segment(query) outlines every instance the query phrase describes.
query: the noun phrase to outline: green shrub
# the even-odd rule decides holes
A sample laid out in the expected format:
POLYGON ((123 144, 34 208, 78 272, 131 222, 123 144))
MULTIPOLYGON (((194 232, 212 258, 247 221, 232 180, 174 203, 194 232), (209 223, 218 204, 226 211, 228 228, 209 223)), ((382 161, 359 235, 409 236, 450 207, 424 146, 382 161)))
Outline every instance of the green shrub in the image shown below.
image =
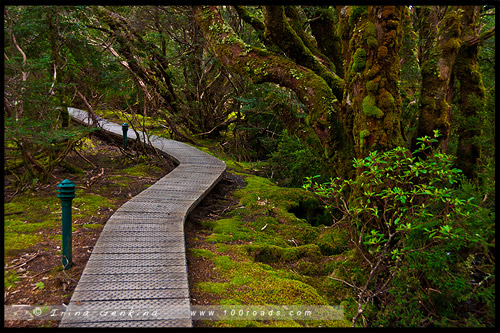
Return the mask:
POLYGON ((344 213, 343 224, 358 241, 353 243, 358 254, 352 259, 364 263, 365 273, 344 283, 355 287, 359 301, 357 311, 353 317, 353 325, 363 316, 376 326, 468 326, 472 325, 487 326, 494 325, 494 210, 480 207, 483 203, 474 196, 484 197, 480 189, 464 180, 460 170, 454 168, 452 156, 435 151, 432 146, 439 134, 435 132, 435 138, 425 137, 419 139, 420 147, 412 154, 405 148, 399 147, 383 153, 371 152, 365 159, 354 159, 358 178, 345 180, 337 178, 329 182, 318 184, 311 176, 303 187, 314 192, 332 207, 344 213), (376 299, 379 305, 375 308, 366 307, 376 299))
POLYGON ((276 151, 272 153, 269 161, 269 165, 272 177, 280 186, 293 187, 300 187, 305 177, 313 174, 326 173, 322 166, 325 164, 322 158, 321 152, 316 151, 312 146, 305 143, 300 139, 290 135, 284 130, 276 151))

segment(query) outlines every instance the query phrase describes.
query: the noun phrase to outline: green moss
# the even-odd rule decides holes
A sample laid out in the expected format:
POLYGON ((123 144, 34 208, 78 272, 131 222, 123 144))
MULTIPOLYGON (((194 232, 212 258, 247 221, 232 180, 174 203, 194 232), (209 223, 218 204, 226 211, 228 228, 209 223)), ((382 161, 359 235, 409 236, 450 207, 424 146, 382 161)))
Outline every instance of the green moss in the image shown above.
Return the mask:
POLYGON ((230 270, 234 268, 236 263, 228 256, 219 256, 214 258, 213 260, 215 264, 217 269, 220 271, 226 271, 230 270))
POLYGON ((216 255, 212 252, 208 250, 204 249, 198 249, 192 248, 188 250, 192 253, 192 254, 194 257, 199 258, 206 258, 208 259, 216 257, 214 256, 216 255))
POLYGON ((212 230, 215 232, 207 238, 209 241, 216 242, 229 242, 237 240, 251 240, 254 238, 249 229, 237 218, 233 218, 231 219, 223 219, 213 222, 212 230))
POLYGON ((461 40, 458 38, 450 38, 443 46, 443 52, 454 52, 458 50, 460 48, 461 44, 461 40))
MULTIPOLYGON (((325 253, 340 253, 345 243, 342 235, 334 235, 339 230, 310 225, 306 217, 307 206, 311 208, 319 203, 313 200, 312 194, 300 188, 281 188, 268 179, 256 176, 247 176, 245 180, 247 185, 233 194, 239 201, 239 206, 228 215, 217 221, 203 222, 203 227, 210 228, 213 232, 205 241, 225 241, 217 244, 217 253, 202 249, 191 249, 191 254, 213 261, 218 275, 218 282, 206 282, 198 283, 192 286, 205 293, 210 293, 217 304, 250 304, 255 305, 278 304, 329 304, 330 298, 336 300, 340 297, 326 295, 327 291, 335 294, 346 287, 342 285, 335 290, 327 286, 329 279, 324 275, 329 273, 335 268, 319 264, 325 257, 325 253), (294 266, 294 272, 289 268, 294 266)), ((312 322, 290 321, 289 325, 304 326, 322 326, 349 325, 343 321, 316 321, 312 322)), ((249 321, 241 326, 279 326, 283 321, 275 322, 249 321)), ((234 321, 219 321, 214 324, 218 327, 235 327, 234 321)))
POLYGON ((354 54, 353 57, 352 70, 355 72, 361 72, 365 68, 366 62, 367 53, 366 52, 363 48, 358 48, 354 54))
POLYGON ((380 46, 379 48, 378 46, 377 53, 377 58, 383 58, 387 56, 388 52, 388 50, 386 46, 380 46))
POLYGON ((111 186, 115 187, 119 186, 123 187, 127 187, 129 183, 130 179, 129 177, 122 175, 116 175, 114 176, 109 176, 108 179, 109 180, 113 183, 112 184, 111 186))
POLYGON ((337 231, 333 232, 327 232, 323 234, 316 240, 316 244, 317 244, 322 254, 328 256, 340 254, 348 250, 348 237, 345 231, 337 231))
POLYGON ((98 229, 104 226, 100 224, 84 224, 82 225, 84 228, 93 229, 98 229))
POLYGON ((378 45, 377 34, 375 24, 371 21, 367 21, 364 28, 364 37, 367 44, 369 48, 376 48, 378 45))
POLYGON ((321 252, 319 248, 316 244, 309 244, 296 247, 291 247, 285 248, 277 246, 271 245, 257 245, 251 244, 247 246, 249 252, 255 259, 257 261, 265 263, 288 262, 295 261, 301 258, 308 257, 314 259, 319 257, 321 252))
POLYGON ((14 270, 10 270, 8 271, 4 271, 4 291, 5 291, 10 288, 8 287, 13 287, 15 286, 15 282, 19 281, 19 278, 17 274, 14 270))
POLYGON ((322 274, 320 266, 317 265, 308 261, 299 261, 298 265, 297 266, 299 272, 304 275, 311 276, 318 276, 322 274))
POLYGON ((235 285, 237 286, 241 286, 250 284, 253 280, 253 277, 249 276, 235 276, 230 282, 235 285))
POLYGON ((22 250, 26 249, 39 243, 43 240, 42 236, 38 235, 27 234, 8 232, 10 233, 5 233, 4 238, 4 247, 5 255, 9 256, 17 253, 22 250))
POLYGON ((200 282, 195 285, 196 288, 206 292, 217 294, 223 293, 224 292, 228 289, 229 283, 211 282, 200 282))
POLYGON ((389 110, 393 108, 395 100, 393 96, 386 90, 385 89, 380 93, 379 98, 379 106, 385 110, 389 110))
POLYGON ((376 48, 378 45, 378 41, 375 37, 371 36, 367 36, 366 41, 369 48, 376 48))
POLYGON ((23 250, 35 245, 41 241, 40 231, 46 229, 53 229, 60 228, 60 220, 61 216, 60 199, 57 198, 55 192, 53 197, 37 197, 35 193, 27 193, 13 199, 11 202, 4 204, 5 217, 4 218, 4 248, 6 255, 12 255, 21 250, 23 250))
POLYGON ((247 261, 233 261, 229 259, 219 259, 215 259, 218 268, 223 268, 221 272, 222 278, 228 279, 229 282, 205 282, 197 283, 194 287, 203 291, 215 294, 222 300, 220 304, 227 304, 227 300, 230 300, 230 304, 255 304, 253 305, 266 304, 327 304, 325 300, 320 296, 314 288, 302 282, 296 280, 290 279, 289 274, 283 271, 269 270, 264 270, 260 264, 247 261))
POLYGON ((371 134, 369 130, 365 129, 361 131, 359 135, 360 135, 360 139, 363 140, 363 139, 371 134))
POLYGON ((372 93, 370 94, 375 94, 378 90, 379 89, 380 77, 377 78, 366 82, 366 88, 367 92, 372 93))
POLYGON ((371 79, 375 77, 380 71, 381 67, 379 66, 381 65, 375 64, 365 73, 365 77, 370 80, 371 79))
POLYGON ((119 172, 130 176, 141 177, 145 177, 150 176, 152 171, 157 172, 161 171, 160 167, 148 164, 139 164, 122 170, 119 172))
POLYGON ((369 130, 365 129, 359 133, 360 141, 359 143, 361 148, 363 149, 365 146, 364 138, 372 134, 371 133, 369 130))
POLYGON ((89 193, 84 193, 83 190, 76 190, 77 195, 75 199, 73 199, 73 206, 79 209, 74 210, 72 216, 74 221, 81 220, 85 220, 94 215, 102 208, 107 208, 116 209, 117 207, 112 202, 112 200, 100 195, 89 193))
POLYGON ((376 106, 376 102, 374 97, 370 95, 368 95, 363 99, 362 106, 363 113, 367 116, 376 118, 380 118, 384 116, 384 115, 383 111, 376 106))
POLYGON ((352 11, 349 16, 348 21, 349 26, 353 27, 352 26, 357 23, 358 19, 364 15, 368 14, 367 13, 367 6, 354 6, 352 9, 352 11))
POLYGON ((368 36, 376 37, 377 33, 375 24, 371 21, 367 20, 366 25, 365 23, 364 33, 367 37, 368 36))
MULTIPOLYGON (((61 224, 61 210, 60 201, 54 190, 54 195, 49 197, 39 197, 34 193, 27 193, 15 198, 10 202, 3 204, 6 214, 4 221, 5 251, 7 255, 12 255, 19 251, 24 250, 39 243, 42 239, 39 233, 43 230, 60 230, 61 224)), ((102 207, 116 208, 109 199, 103 197, 95 194, 88 193, 84 193, 83 190, 78 189, 72 203, 73 208, 72 213, 73 222, 86 221, 98 211, 102 207)), ((95 225, 96 228, 101 225, 95 225)), ((89 227, 88 223, 85 227, 89 227)))
POLYGON ((384 37, 384 44, 388 46, 387 47, 391 48, 395 46, 397 41, 397 31, 395 30, 391 30, 387 32, 384 37))

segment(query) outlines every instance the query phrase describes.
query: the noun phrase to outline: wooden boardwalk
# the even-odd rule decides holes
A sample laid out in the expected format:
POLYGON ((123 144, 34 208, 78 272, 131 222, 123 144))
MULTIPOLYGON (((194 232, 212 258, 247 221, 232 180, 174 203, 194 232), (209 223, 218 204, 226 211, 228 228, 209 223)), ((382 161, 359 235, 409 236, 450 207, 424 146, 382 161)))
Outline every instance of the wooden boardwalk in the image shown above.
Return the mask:
MULTIPOLYGON (((153 185, 121 206, 110 218, 104 227, 79 281, 69 304, 60 323, 60 327, 192 327, 184 235, 183 229, 186 216, 218 182, 226 168, 225 163, 189 145, 176 141, 162 138, 152 135, 148 139, 154 147, 178 163, 177 167, 153 185)), ((98 126, 111 135, 122 136, 122 124, 117 124, 98 118, 98 126)), ((67 108, 73 119, 86 124, 91 124, 87 112, 72 108, 67 108)), ((128 140, 136 140, 136 135, 130 127, 128 134, 128 140)), ((139 132, 140 139, 143 134, 139 132)))

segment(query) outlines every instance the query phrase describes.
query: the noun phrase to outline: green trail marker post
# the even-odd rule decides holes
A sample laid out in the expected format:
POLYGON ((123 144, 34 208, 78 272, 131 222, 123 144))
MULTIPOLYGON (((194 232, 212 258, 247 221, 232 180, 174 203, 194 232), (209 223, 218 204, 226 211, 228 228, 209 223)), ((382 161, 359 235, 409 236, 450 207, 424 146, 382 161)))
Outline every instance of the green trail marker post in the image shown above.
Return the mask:
POLYGON ((62 215, 62 260, 63 268, 66 270, 72 267, 72 201, 75 196, 75 184, 71 181, 65 178, 61 183, 57 185, 59 194, 56 195, 61 199, 62 215))
POLYGON ((126 149, 127 145, 127 134, 129 125, 127 123, 123 123, 122 125, 123 137, 123 148, 126 149))

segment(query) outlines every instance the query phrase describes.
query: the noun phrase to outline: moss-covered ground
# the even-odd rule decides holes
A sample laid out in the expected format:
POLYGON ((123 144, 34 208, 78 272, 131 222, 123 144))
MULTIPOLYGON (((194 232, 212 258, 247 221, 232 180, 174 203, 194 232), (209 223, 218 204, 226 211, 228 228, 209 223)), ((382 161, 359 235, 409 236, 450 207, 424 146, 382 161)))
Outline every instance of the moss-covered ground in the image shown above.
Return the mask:
MULTIPOLYGON (((352 298, 351 291, 339 282, 328 277, 334 270, 339 270, 350 255, 347 236, 343 231, 331 226, 329 214, 320 208, 320 204, 312 194, 300 188, 284 188, 278 186, 268 179, 252 174, 253 170, 240 164, 236 170, 229 167, 226 177, 241 179, 239 189, 221 191, 227 207, 220 210, 224 213, 200 218, 199 225, 188 225, 186 229, 196 229, 196 232, 188 232, 186 239, 188 250, 188 271, 196 270, 196 276, 190 277, 190 285, 193 304, 239 305, 343 305, 352 298)), ((195 322, 197 326, 233 327, 237 326, 252 327, 345 327, 351 324, 346 320, 325 320, 316 321, 292 320, 261 321, 239 320, 211 321, 195 322)), ((213 202, 209 207, 214 208, 213 202)))

